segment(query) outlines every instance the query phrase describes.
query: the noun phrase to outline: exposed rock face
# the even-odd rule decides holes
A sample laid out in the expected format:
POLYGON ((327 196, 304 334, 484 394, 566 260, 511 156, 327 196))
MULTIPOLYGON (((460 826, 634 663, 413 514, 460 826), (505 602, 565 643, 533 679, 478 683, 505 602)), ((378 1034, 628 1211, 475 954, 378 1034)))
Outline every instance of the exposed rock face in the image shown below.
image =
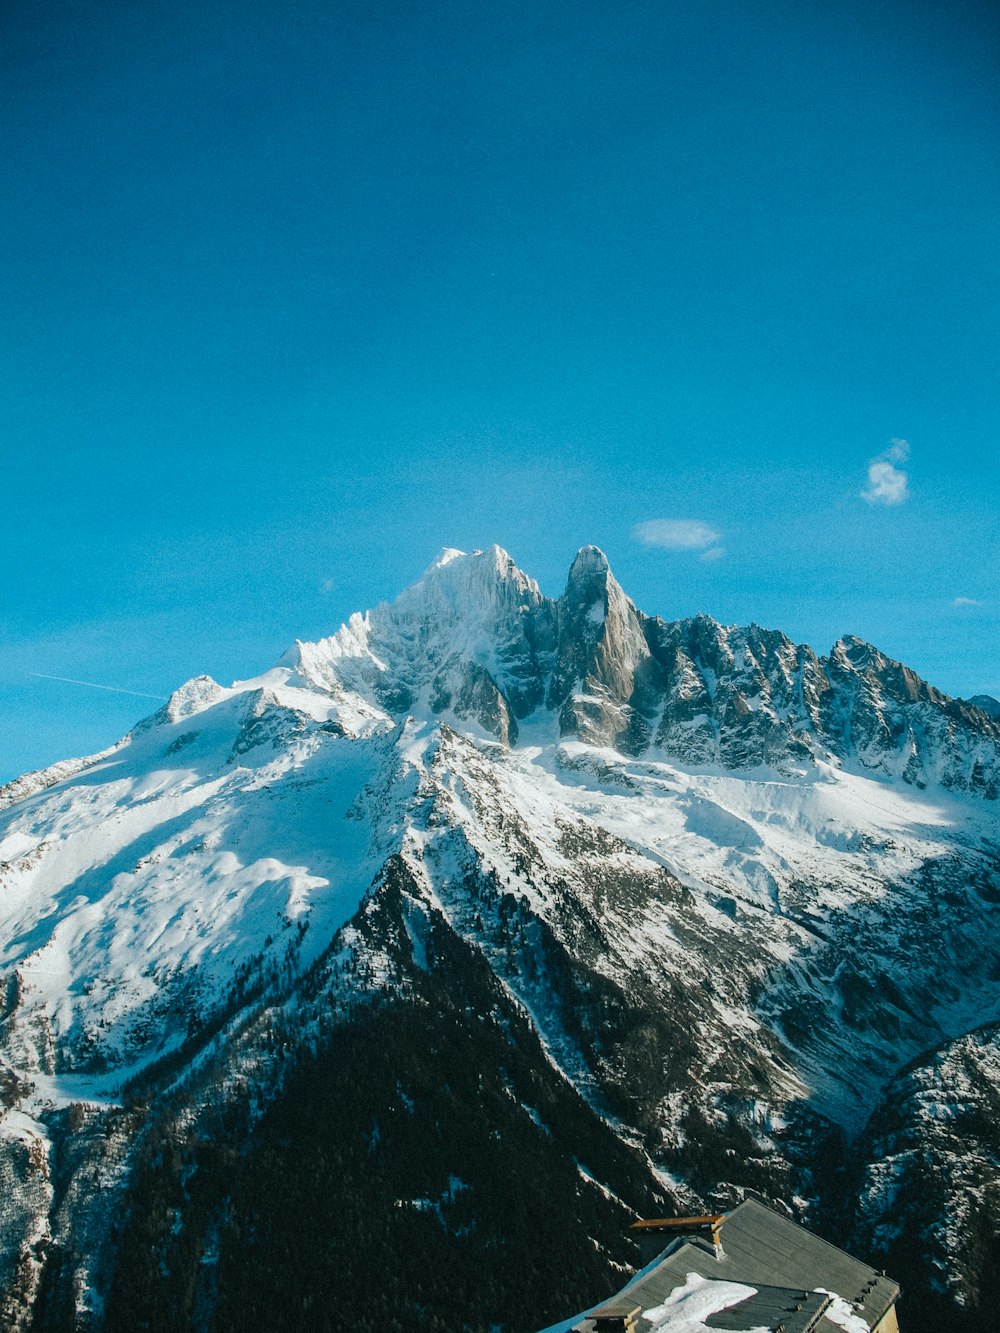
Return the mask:
POLYGON ((867 645, 846 638, 824 659, 775 631, 647 617, 625 596, 596 547, 578 553, 562 597, 548 600, 499 548, 471 556, 446 551, 413 588, 316 644, 300 643, 272 670, 228 689, 198 677, 111 750, 10 784, 0 821, 0 1270, 11 1290, 2 1318, 31 1331, 248 1328, 244 1293, 252 1289, 270 1328, 301 1328, 332 1301, 353 1326, 525 1330, 615 1288, 634 1256, 622 1231, 631 1210, 722 1207, 748 1187, 791 1201, 817 1225, 834 1228, 863 1202, 858 1244, 879 1253, 894 1205, 882 1161, 923 1189, 917 1164, 940 1159, 949 1180, 926 1238, 909 1231, 906 1281, 920 1303, 920 1263, 939 1262, 941 1309, 982 1309, 988 1246, 970 1263, 948 1219, 997 1188, 1000 1172, 985 1130, 975 1166, 952 1170, 921 1092, 960 1059, 987 1114, 994 1069, 970 1031, 1000 1018, 998 724, 982 708, 949 699, 867 645), (547 1216, 562 1239, 555 1259, 534 1242, 547 1216), (518 1307, 505 1256, 523 1273, 518 1307))
POLYGON ((1000 1292, 1000 1026, 992 1023, 942 1047, 908 1067, 888 1085, 861 1145, 866 1162, 854 1239, 922 1291, 922 1302, 911 1309, 907 1325, 918 1333, 951 1326, 957 1305, 972 1326, 987 1328, 995 1318, 1000 1292))
POLYGON ((560 732, 596 744, 610 744, 626 751, 640 749, 647 734, 643 714, 654 702, 649 690, 658 675, 645 639, 639 613, 612 576, 605 556, 595 547, 581 549, 571 567, 566 589, 556 608, 559 630, 558 651, 548 691, 548 705, 559 710, 560 732))
POLYGON ((762 763, 783 764, 807 760, 823 739, 820 703, 832 686, 811 649, 795 647, 784 635, 752 626, 744 630, 725 628, 702 616, 666 625, 656 621, 653 637, 656 654, 666 667, 668 690, 656 737, 657 744, 667 753, 691 763, 719 763, 730 768, 748 768, 762 763))
POLYGON ((428 569, 421 580, 391 604, 384 604, 363 615, 357 614, 332 637, 317 644, 299 644, 285 661, 296 666, 296 675, 308 687, 357 693, 395 716, 428 707, 435 714, 453 714, 460 721, 479 723, 487 733, 511 740, 516 733, 516 718, 528 715, 543 699, 545 678, 556 646, 556 608, 499 547, 473 557, 446 550, 428 569))
POLYGON ((970 705, 979 709, 995 720, 1000 720, 1000 701, 988 695, 983 694, 974 696, 966 702, 970 705))
POLYGON ((998 790, 997 739, 1000 734, 997 724, 963 703, 942 694, 906 668, 855 637, 841 640, 824 664, 833 689, 827 701, 826 730, 833 751, 847 757, 853 755, 866 767, 920 786, 935 782, 947 787, 972 790, 996 800, 998 790))
POLYGON ((434 714, 474 723, 506 743, 516 743, 518 723, 543 704, 558 715, 560 734, 637 755, 652 749, 689 764, 717 764, 736 770, 765 765, 791 769, 814 758, 839 761, 915 784, 974 790, 993 800, 1000 789, 1000 722, 981 708, 951 699, 856 637, 843 639, 825 659, 776 631, 721 626, 707 616, 669 623, 640 613, 613 577, 603 552, 589 546, 577 553, 562 597, 552 602, 497 548, 469 557, 446 553, 414 588, 317 645, 299 645, 299 671, 310 683, 362 692, 395 716, 407 714, 423 696, 434 714))

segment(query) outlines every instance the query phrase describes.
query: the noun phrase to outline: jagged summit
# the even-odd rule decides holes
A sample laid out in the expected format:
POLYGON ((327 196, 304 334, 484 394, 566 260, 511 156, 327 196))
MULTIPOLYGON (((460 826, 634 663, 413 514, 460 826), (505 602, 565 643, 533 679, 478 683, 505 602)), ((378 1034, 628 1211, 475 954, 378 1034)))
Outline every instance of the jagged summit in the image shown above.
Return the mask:
MULTIPOLYGON (((442 567, 456 559, 463 559, 467 558, 466 553, 456 548, 448 547, 443 547, 437 556, 426 569, 424 575, 425 578, 434 571, 442 567)), ((473 554, 481 554, 477 552, 473 554)))
POLYGON ((569 615, 585 615, 597 626, 603 625, 608 616, 624 616, 628 607, 635 609, 615 578, 605 554, 597 546, 587 546, 580 549, 570 567, 565 588, 558 604, 569 615))
POLYGON ((172 693, 163 710, 169 721, 176 721, 197 712, 214 703, 225 693, 224 689, 208 675, 201 675, 186 682, 172 693))
POLYGON ((291 663, 297 682, 342 700, 345 692, 360 697, 365 709, 390 721, 408 715, 448 718, 514 745, 527 717, 547 717, 559 734, 633 754, 656 751, 690 764, 746 769, 765 764, 783 771, 819 761, 853 764, 919 785, 938 783, 995 797, 1000 786, 998 721, 941 693, 907 668, 855 636, 844 636, 825 658, 774 629, 720 625, 707 614, 670 622, 641 612, 616 581, 603 551, 586 545, 574 557, 562 596, 548 599, 501 547, 467 554, 446 547, 418 582, 395 599, 351 620, 327 641, 298 645, 291 663))
POLYGON ((589 545, 580 548, 570 567, 567 583, 567 589, 580 584, 595 581, 601 583, 611 574, 609 562, 603 551, 597 546, 589 545))
MULTIPOLYGON (((952 699, 867 642, 848 634, 824 658, 775 629, 721 625, 706 614, 670 622, 640 611, 615 579, 605 554, 596 546, 583 546, 573 560, 562 596, 549 599, 500 546, 467 553, 446 547, 416 582, 394 599, 352 617, 326 640, 296 643, 271 672, 232 689, 269 688, 291 707, 314 715, 318 709, 349 731, 385 728, 409 717, 447 721, 514 746, 526 720, 547 726, 553 738, 577 739, 632 755, 659 754, 689 765, 718 765, 738 771, 766 765, 785 773, 820 763, 844 764, 920 786, 939 785, 995 798, 1000 790, 1000 720, 980 704, 952 699)), ((204 676, 175 690, 163 714, 174 719, 209 708, 231 694, 204 676)))
POLYGON ((446 546, 427 567, 419 580, 395 599, 396 604, 418 589, 429 587, 441 582, 456 586, 485 586, 494 580, 505 581, 510 580, 521 585, 537 587, 534 581, 519 569, 508 552, 495 544, 483 550, 478 549, 468 553, 446 546))

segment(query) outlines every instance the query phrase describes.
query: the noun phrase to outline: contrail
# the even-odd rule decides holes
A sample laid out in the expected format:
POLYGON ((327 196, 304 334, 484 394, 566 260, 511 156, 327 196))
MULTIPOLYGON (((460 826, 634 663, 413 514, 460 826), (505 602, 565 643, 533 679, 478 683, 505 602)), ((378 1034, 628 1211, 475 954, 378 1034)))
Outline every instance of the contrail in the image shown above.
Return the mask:
POLYGON ((96 689, 163 701, 167 696, 154 695, 123 688, 110 686, 74 679, 34 672, 29 672, 28 675, 38 678, 66 683, 71 683, 96 689))

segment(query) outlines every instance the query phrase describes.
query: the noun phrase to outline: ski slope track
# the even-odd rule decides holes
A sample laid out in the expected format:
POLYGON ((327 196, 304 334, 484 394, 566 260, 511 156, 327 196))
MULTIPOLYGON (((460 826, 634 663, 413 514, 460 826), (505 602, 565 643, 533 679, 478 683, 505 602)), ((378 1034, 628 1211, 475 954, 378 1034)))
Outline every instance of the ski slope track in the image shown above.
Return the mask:
MULTIPOLYGON (((107 751, 17 779, 0 793, 0 1328, 241 1327, 227 1302, 241 1196, 223 1175, 202 1200, 207 1144, 247 1171, 280 1108, 299 1107, 302 1063, 348 1058, 353 1033, 449 1023, 466 1032, 480 1090, 495 1083, 505 1137, 521 1135, 578 1205, 595 1298, 637 1259, 611 1239, 638 1210, 724 1207, 751 1187, 868 1255, 975 1328, 1000 1251, 997 1030, 1000 1007, 1000 722, 986 704, 953 700, 861 640, 844 638, 824 658, 775 631, 646 616, 633 605, 593 546, 576 555, 563 596, 553 601, 498 548, 443 552, 416 585, 316 643, 297 643, 270 671, 227 688, 198 677, 107 751), (139 1234, 156 1260, 141 1300, 123 1275, 139 1234), (156 1188, 170 1193, 170 1208, 141 1210, 156 1188), (585 1164, 567 1125, 593 1142, 585 1164)), ((392 1167, 388 1125, 438 1103, 402 1078, 364 1132, 400 1214, 458 1254, 485 1255, 486 1207, 472 1164, 392 1167)), ((526 1316, 498 1311, 483 1325, 527 1329, 526 1316)), ((426 1292, 406 1328, 440 1314, 426 1292)), ((370 1057, 389 1068, 393 1036, 370 1057)))

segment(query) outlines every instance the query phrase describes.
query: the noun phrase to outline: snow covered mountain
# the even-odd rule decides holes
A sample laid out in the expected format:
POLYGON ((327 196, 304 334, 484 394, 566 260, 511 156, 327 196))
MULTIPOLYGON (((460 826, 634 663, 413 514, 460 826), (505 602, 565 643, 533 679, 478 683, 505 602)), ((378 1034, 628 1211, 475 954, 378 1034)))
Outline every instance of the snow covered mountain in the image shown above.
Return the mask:
POLYGON ((871 646, 849 637, 822 658, 776 631, 646 617, 628 599, 596 547, 576 555, 563 596, 552 601, 497 548, 443 553, 416 585, 317 643, 297 643, 271 671, 227 688, 199 677, 107 752, 23 777, 0 793, 0 1277, 2 1318, 9 1329, 325 1327, 330 1304, 356 1328, 529 1329, 598 1298, 634 1260, 623 1224, 636 1210, 725 1204, 747 1187, 787 1201, 830 1235, 892 1259, 904 1284, 978 1325, 998 1229, 979 1204, 1000 1186, 993 1147, 959 1170, 960 1138, 939 1133, 964 1096, 992 1106, 996 1055, 970 1034, 1000 1020, 1000 722, 981 706, 950 699, 871 646), (900 1219, 919 1204, 913 1165, 931 1155, 942 1192, 931 1217, 900 1219), (949 1075, 967 1042, 975 1043, 975 1097, 949 1075))

